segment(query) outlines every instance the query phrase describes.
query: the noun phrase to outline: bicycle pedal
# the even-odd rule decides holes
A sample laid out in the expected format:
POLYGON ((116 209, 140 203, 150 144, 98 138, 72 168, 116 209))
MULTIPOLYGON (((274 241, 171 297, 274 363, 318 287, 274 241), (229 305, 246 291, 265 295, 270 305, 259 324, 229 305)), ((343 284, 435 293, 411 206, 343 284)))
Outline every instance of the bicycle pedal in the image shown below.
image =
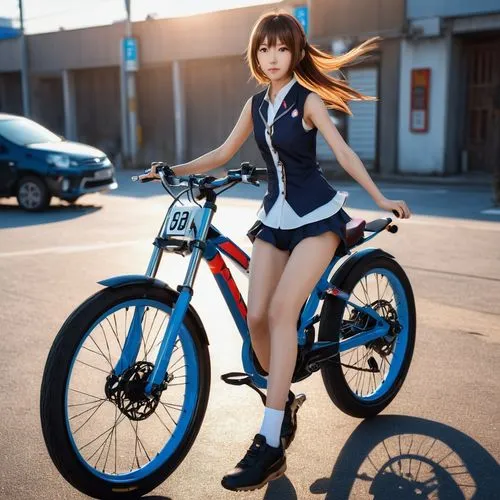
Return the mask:
POLYGON ((298 407, 302 406, 302 405, 306 400, 307 398, 305 394, 301 393, 302 394, 298 394, 295 399, 296 399, 298 407))
POLYGON ((292 411, 297 412, 298 410, 302 405, 305 401, 307 399, 305 394, 301 393, 301 394, 296 395, 294 400, 291 406, 292 410, 292 411))
POLYGON ((244 372, 232 372, 221 375, 221 379, 225 382, 232 385, 246 385, 259 394, 260 397, 264 405, 266 404, 266 396, 254 383, 251 376, 244 372))

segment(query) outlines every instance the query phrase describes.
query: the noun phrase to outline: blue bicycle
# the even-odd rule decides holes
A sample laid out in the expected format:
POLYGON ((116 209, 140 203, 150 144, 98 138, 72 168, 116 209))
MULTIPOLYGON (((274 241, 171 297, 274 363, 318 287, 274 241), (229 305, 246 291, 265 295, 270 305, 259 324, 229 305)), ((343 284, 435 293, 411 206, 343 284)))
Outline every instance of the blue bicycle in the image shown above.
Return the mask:
MULTIPOLYGON (((67 319, 56 336, 48 356, 42 381, 40 406, 43 435, 51 458, 63 477, 84 494, 99 498, 135 498, 152 490, 172 474, 188 453, 202 425, 209 397, 211 369, 207 334, 200 318, 190 303, 200 262, 204 258, 213 274, 242 337, 242 362, 245 372, 222 375, 226 382, 237 384, 245 383, 256 389, 267 387, 252 347, 246 321, 246 304, 222 256, 227 256, 244 271, 248 272, 250 257, 212 225, 218 194, 240 182, 256 184, 267 172, 245 163, 222 178, 199 175, 180 177, 168 176, 157 163, 163 186, 174 198, 154 243, 154 249, 146 274, 114 277, 100 282, 105 288, 88 298, 67 319), (190 256, 184 282, 175 289, 155 278, 162 256, 166 251, 190 256)), ((380 249, 370 247, 352 251, 384 230, 398 231, 390 217, 367 222, 354 218, 347 231, 350 254, 343 257, 335 256, 303 306, 297 325, 298 354, 293 382, 301 381, 320 369, 329 397, 339 409, 355 417, 370 417, 382 411, 398 393, 409 369, 415 342, 416 318, 413 292, 408 278, 393 256, 380 249)))

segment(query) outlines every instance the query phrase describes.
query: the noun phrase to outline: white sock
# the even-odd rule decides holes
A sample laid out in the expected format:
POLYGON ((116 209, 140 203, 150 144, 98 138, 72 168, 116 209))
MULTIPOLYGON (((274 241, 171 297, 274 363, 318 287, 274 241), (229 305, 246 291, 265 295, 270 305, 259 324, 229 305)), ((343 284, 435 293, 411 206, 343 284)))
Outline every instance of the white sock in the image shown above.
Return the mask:
POLYGON ((273 447, 279 447, 280 440, 281 428, 284 416, 284 410, 277 410, 266 406, 265 409, 263 421, 259 433, 264 436, 265 436, 267 444, 273 447))

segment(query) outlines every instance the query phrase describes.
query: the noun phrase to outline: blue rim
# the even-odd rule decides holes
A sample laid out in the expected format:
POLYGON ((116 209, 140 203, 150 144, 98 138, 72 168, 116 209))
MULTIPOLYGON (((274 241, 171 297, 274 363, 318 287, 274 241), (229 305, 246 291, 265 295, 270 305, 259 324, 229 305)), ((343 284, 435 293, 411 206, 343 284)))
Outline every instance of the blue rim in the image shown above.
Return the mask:
POLYGON ((346 382, 353 396, 357 399, 363 402, 374 402, 388 393, 392 388, 401 370, 404 361, 409 339, 409 312, 408 301, 403 286, 400 281, 394 273, 385 268, 375 268, 363 275, 362 279, 373 274, 379 274, 385 276, 388 280, 393 291, 396 304, 396 308, 398 319, 402 327, 396 338, 394 347, 392 353, 393 357, 389 369, 386 374, 384 379, 380 381, 378 387, 370 394, 363 396, 356 394, 346 382))
POLYGON ((69 387, 74 364, 85 341, 92 331, 107 317, 119 310, 128 307, 154 307, 170 315, 172 309, 163 303, 148 299, 135 299, 118 304, 104 313, 96 320, 83 337, 71 362, 70 369, 65 388, 65 419, 66 427, 71 444, 78 460, 95 476, 106 481, 121 485, 139 480, 152 474, 168 460, 177 449, 184 436, 187 429, 194 416, 199 388, 198 363, 194 342, 188 329, 182 324, 178 333, 185 358, 186 370, 186 388, 182 411, 175 429, 167 442, 152 460, 139 469, 124 474, 106 474, 91 466, 82 456, 74 440, 68 416, 68 399, 69 387))

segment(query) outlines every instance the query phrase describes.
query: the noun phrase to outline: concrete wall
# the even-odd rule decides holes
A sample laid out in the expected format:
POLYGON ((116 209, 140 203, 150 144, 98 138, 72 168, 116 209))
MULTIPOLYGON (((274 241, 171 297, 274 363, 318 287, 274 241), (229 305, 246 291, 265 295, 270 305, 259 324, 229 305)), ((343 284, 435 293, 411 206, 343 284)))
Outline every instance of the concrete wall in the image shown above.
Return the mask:
POLYGON ((21 67, 21 46, 19 38, 14 39, 0 40, 0 73, 8 72, 12 72, 19 71, 21 67))
POLYGON ((311 4, 310 22, 311 26, 311 37, 315 39, 340 37, 344 36, 363 35, 367 36, 375 34, 389 35, 400 33, 404 23, 405 17, 404 0, 398 0, 317 0, 313 0, 311 4))
MULTIPOLYGON (((187 135, 188 141, 188 159, 192 159, 217 147, 223 143, 233 128, 247 99, 260 90, 253 81, 249 81, 249 70, 242 57, 227 57, 223 58, 199 60, 186 62, 184 66, 184 78, 186 94, 188 98, 186 102, 187 135)), ((259 164, 263 162, 251 136, 246 143, 232 160, 230 165, 236 165, 243 161, 252 161, 259 164)))
POLYGON ((489 13, 500 12, 500 0, 411 0, 406 0, 407 6, 407 17, 410 19, 440 16, 438 17, 449 17, 464 16, 476 14, 485 14, 489 13))
POLYGON ((401 43, 399 39, 387 39, 380 44, 381 54, 379 66, 379 101, 378 124, 378 170, 382 173, 393 173, 397 171, 398 165, 397 140, 399 127, 398 115, 399 111, 399 85, 401 61, 400 60, 400 49, 401 43))
POLYGON ((402 40, 401 52, 400 108, 399 113, 399 168, 401 172, 440 174, 444 173, 446 135, 447 131, 448 95, 450 56, 450 38, 445 38, 414 41, 402 40), (425 133, 415 133, 410 131, 410 105, 411 71, 415 68, 431 68, 430 87, 430 101, 429 130, 425 133))
POLYGON ((172 93, 172 64, 166 64, 158 66, 143 68, 138 72, 137 77, 138 120, 142 133, 142 144, 140 144, 141 160, 146 163, 153 161, 165 161, 173 163, 175 158, 175 144, 174 113, 172 93))
POLYGON ((19 114, 21 115, 23 111, 22 102, 21 80, 19 72, 0 73, 0 112, 19 114))
POLYGON ((59 76, 54 77, 47 76, 43 77, 33 77, 31 80, 31 104, 32 102, 31 116, 34 120, 45 126, 55 133, 60 135, 64 135, 64 115, 63 100, 62 81, 59 76))
POLYGON ((76 128, 78 140, 95 146, 112 156, 120 150, 121 137, 120 118, 119 68, 104 68, 75 71, 76 128))
POLYGON ((453 37, 451 41, 448 94, 445 147, 444 171, 448 174, 459 174, 462 170, 461 160, 462 152, 466 149, 465 136, 465 130, 467 114, 467 86, 466 63, 464 55, 464 40, 458 37, 453 37))

